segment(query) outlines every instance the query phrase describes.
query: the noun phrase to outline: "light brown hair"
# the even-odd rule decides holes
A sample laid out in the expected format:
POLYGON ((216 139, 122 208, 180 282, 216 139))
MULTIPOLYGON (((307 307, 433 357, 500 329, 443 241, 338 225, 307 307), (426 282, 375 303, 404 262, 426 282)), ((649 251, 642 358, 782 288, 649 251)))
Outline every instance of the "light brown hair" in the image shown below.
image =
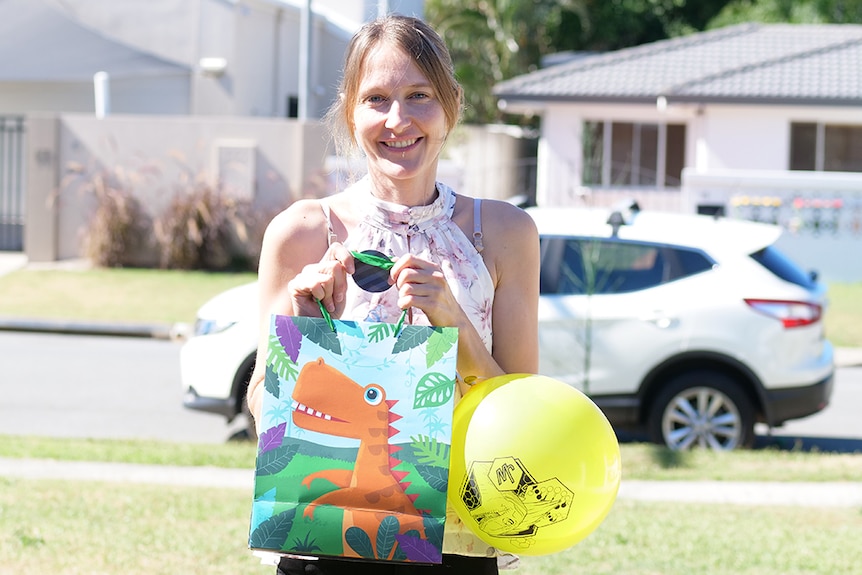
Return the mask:
POLYGON ((355 148, 353 113, 358 100, 358 93, 365 61, 369 53, 383 42, 390 42, 413 57, 419 69, 431 84, 443 108, 447 123, 447 133, 460 121, 462 106, 462 90, 455 77, 451 56, 442 38, 425 22, 417 18, 391 14, 365 24, 353 37, 348 46, 338 98, 326 116, 339 148, 355 148))

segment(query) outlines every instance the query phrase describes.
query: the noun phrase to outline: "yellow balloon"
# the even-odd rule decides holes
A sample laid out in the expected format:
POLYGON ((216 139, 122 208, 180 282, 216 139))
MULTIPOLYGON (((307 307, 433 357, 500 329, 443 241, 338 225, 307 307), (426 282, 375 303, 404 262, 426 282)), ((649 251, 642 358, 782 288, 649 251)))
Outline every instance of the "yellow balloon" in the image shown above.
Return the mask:
POLYGON ((621 480, 621 458, 616 435, 603 413, 587 396, 565 383, 540 375, 510 374, 489 379, 475 385, 455 407, 451 450, 448 498, 461 519, 480 539, 501 550, 524 555, 542 555, 561 551, 579 542, 597 528, 607 515, 615 501, 621 480))

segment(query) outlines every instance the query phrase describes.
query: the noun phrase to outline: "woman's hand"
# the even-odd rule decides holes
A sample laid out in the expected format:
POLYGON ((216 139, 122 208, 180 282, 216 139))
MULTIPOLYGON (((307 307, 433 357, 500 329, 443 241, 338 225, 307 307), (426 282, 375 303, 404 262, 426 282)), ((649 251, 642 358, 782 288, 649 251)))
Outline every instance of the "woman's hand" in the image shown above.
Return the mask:
POLYGON ((407 254, 398 259, 390 270, 390 278, 399 291, 398 306, 402 309, 414 307, 422 310, 434 326, 462 326, 466 320, 466 315, 454 296, 439 265, 417 257, 413 255, 407 254))
POLYGON ((288 284, 288 291, 294 315, 320 317, 318 299, 326 309, 333 317, 340 317, 345 308, 346 275, 354 273, 354 260, 352 254, 340 243, 336 243, 330 245, 320 262, 307 265, 288 284))

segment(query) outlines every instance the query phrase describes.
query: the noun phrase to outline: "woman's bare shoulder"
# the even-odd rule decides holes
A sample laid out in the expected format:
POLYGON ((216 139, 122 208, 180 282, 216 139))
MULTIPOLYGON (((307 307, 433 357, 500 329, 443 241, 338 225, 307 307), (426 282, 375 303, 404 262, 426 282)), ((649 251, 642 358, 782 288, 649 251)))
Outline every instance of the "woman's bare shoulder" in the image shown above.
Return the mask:
POLYGON ((505 201, 490 199, 484 199, 482 203, 482 213, 483 227, 488 228, 485 234, 489 232, 505 239, 510 238, 514 240, 521 239, 527 241, 534 241, 538 234, 534 220, 525 210, 505 201))

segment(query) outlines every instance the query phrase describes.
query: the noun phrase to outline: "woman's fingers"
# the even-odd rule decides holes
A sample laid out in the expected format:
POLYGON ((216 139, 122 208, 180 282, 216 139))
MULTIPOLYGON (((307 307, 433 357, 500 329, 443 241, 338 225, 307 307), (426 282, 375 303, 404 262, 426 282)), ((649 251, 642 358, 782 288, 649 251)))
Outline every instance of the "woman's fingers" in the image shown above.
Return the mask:
POLYGON ((463 312, 452 294, 441 268, 436 264, 410 255, 406 255, 399 259, 393 266, 389 275, 399 291, 398 305, 403 309, 410 307, 417 307, 425 313, 434 325, 451 325, 455 318, 463 312))
POLYGON ((296 311, 302 315, 319 315, 318 300, 328 312, 334 314, 338 317, 343 312, 347 283, 346 276, 354 270, 353 256, 341 243, 334 243, 326 252, 320 262, 306 265, 300 273, 290 281, 289 288, 293 298, 296 311))

